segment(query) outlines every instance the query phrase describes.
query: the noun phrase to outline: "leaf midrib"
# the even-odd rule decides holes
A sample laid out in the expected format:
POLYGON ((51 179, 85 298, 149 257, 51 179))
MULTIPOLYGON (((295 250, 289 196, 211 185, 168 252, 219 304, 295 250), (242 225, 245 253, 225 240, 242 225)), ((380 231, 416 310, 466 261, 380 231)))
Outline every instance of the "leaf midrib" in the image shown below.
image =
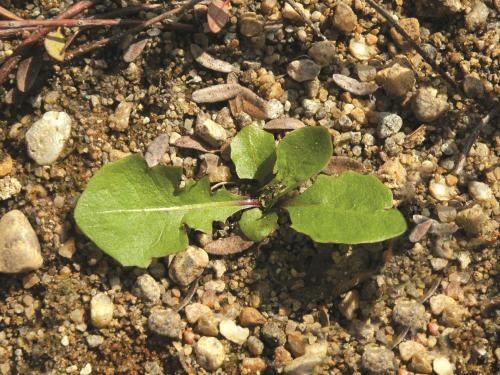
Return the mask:
POLYGON ((243 208, 247 207, 251 207, 253 205, 247 204, 243 201, 224 201, 220 202, 214 202, 193 204, 179 205, 168 207, 158 207, 136 208, 113 210, 99 211, 95 213, 100 214, 110 214, 133 213, 139 213, 162 212, 187 211, 196 210, 206 208, 215 208, 224 207, 239 206, 243 208))

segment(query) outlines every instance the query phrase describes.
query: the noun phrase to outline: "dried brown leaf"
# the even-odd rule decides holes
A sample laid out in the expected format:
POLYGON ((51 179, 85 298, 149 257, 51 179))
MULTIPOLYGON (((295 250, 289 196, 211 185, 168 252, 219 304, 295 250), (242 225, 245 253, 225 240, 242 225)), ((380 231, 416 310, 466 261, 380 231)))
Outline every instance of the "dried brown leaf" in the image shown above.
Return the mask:
POLYGON ((19 64, 16 76, 16 81, 17 87, 19 91, 24 93, 28 91, 32 87, 36 80, 40 71, 42 63, 42 59, 41 54, 35 53, 34 55, 23 60, 19 64))
POLYGON ((332 78, 335 83, 341 88, 353 94, 362 96, 371 94, 375 92, 379 87, 376 83, 370 82, 361 82, 347 76, 339 74, 333 74, 332 78))
POLYGON ((366 173, 366 169, 361 162, 349 157, 341 156, 332 156, 328 164, 322 171, 324 174, 332 176, 338 176, 347 171, 354 171, 360 173, 366 173))
POLYGON ((66 40, 65 36, 61 33, 61 27, 56 30, 48 33, 44 40, 44 45, 47 52, 50 57, 58 61, 63 62, 64 60, 64 51, 66 44, 66 40))
POLYGON ((288 117, 276 119, 270 121, 265 124, 264 129, 270 131, 274 131, 293 130, 305 127, 305 124, 301 121, 297 119, 288 117))
POLYGON ((145 159, 149 167, 151 168, 158 165, 163 156, 166 152, 168 148, 168 138, 167 134, 161 134, 156 137, 148 147, 145 155, 145 159))
POLYGON ((258 119, 265 119, 269 118, 267 102, 261 98, 249 89, 241 86, 240 94, 242 102, 242 110, 251 116, 258 119))
POLYGON ((207 253, 215 255, 229 255, 239 253, 251 247, 255 243, 252 241, 248 241, 237 235, 235 235, 228 237, 219 239, 209 243, 203 248, 207 253))
POLYGON ((208 153, 212 153, 217 151, 218 150, 209 149, 206 147, 201 143, 195 139, 189 136, 184 136, 177 140, 175 144, 176 147, 181 148, 194 150, 203 152, 208 153))
POLYGON ((146 38, 145 39, 141 39, 131 43, 128 46, 125 50, 123 54, 123 58, 124 62, 130 63, 140 56, 150 39, 146 38))
POLYGON ((197 90, 192 93, 192 100, 197 103, 212 103, 229 100, 233 98, 241 92, 242 86, 235 84, 220 84, 197 90))
POLYGON ((427 233, 433 224, 434 220, 430 219, 428 220, 427 220, 422 223, 416 225, 412 231, 409 237, 409 239, 411 242, 415 243, 421 240, 427 233))
POLYGON ((239 72, 240 70, 229 63, 219 59, 215 58, 203 50, 202 48, 195 44, 191 44, 190 50, 195 60, 201 65, 206 68, 223 73, 239 72))
POLYGON ((213 0, 208 7, 207 15, 207 19, 209 30, 213 33, 219 33, 228 21, 230 16, 228 12, 230 8, 231 4, 228 0, 223 1, 219 0, 213 0))

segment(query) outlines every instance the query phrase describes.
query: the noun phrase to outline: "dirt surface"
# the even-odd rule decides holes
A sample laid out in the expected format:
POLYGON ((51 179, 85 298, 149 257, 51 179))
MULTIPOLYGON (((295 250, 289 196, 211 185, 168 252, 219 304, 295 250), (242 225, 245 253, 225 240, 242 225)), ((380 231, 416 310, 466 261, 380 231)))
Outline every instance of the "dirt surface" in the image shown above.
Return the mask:
MULTIPOLYGON (((462 172, 454 175, 455 160, 468 134, 493 105, 500 91, 498 2, 461 0, 387 1, 383 5, 398 18, 412 37, 449 73, 468 96, 456 92, 364 1, 302 1, 307 16, 330 42, 328 46, 285 1, 232 1, 229 21, 218 35, 207 29, 206 4, 199 4, 181 20, 195 26, 196 32, 167 31, 153 28, 143 34, 150 38, 143 53, 131 63, 123 62, 123 51, 113 45, 62 65, 45 56, 38 82, 29 93, 11 103, 14 74, 0 89, 0 173, 0 218, 14 209, 24 212, 40 241, 44 265, 30 272, 0 274, 0 374, 181 374, 185 373, 262 374, 345 374, 378 373, 493 374, 499 371, 498 322, 498 237, 500 181, 498 120, 491 121, 473 147, 462 172), (376 174, 393 192, 396 206, 405 214, 410 230, 399 238, 379 244, 352 246, 318 244, 288 228, 286 214, 279 218, 282 226, 270 239, 241 253, 225 257, 212 256, 196 286, 180 286, 169 274, 170 259, 158 259, 147 269, 122 267, 90 243, 75 227, 72 215, 76 202, 91 176, 103 165, 132 153, 145 153, 148 145, 160 134, 168 134, 169 147, 161 163, 184 167, 184 179, 208 173, 213 182, 224 182, 235 176, 234 165, 222 154, 217 168, 206 171, 203 152, 178 148, 174 143, 182 136, 195 134, 196 115, 202 110, 226 130, 226 144, 244 125, 265 123, 244 114, 232 116, 226 103, 198 105, 189 99, 193 90, 226 82, 226 74, 204 68, 194 60, 189 47, 194 42, 216 58, 240 67, 239 82, 266 100, 282 103, 282 115, 299 119, 308 126, 328 127, 334 143, 334 156, 344 156, 367 173, 376 174), (48 111, 66 112, 72 120, 72 131, 57 161, 45 166, 37 165, 27 150, 26 131, 48 111), (174 308, 194 289, 194 296, 182 311, 173 338, 153 333, 148 320, 159 308, 174 308), (331 78, 336 73, 383 86, 369 96, 354 95, 338 87, 331 78), (316 79, 299 82, 290 77, 287 66, 296 59, 313 59, 322 69, 316 79), (101 292, 109 296, 113 307, 113 318, 100 329, 91 316, 91 300, 101 292), (222 346, 223 364, 211 366, 200 350, 202 337, 215 337, 222 346), (188 320, 185 310, 196 302, 209 307, 204 323, 188 320), (159 298, 148 299, 138 276, 152 275, 151 288, 160 292, 159 298), (239 341, 222 332, 227 321, 248 326, 248 331, 236 329, 239 341), (398 64, 416 77, 392 79, 390 68, 398 64), (409 239, 412 228, 430 218, 428 233, 409 239), (126 101, 132 110, 123 127, 116 118, 128 117, 116 108, 126 101), (399 128, 383 121, 388 112, 403 119, 399 128)), ((0 1, 1 5, 24 18, 54 17, 72 1, 0 1)), ((214 239, 237 233, 234 223, 215 224, 214 239)), ((11 54, 19 39, 0 39, 0 60, 11 54)), ((108 35, 116 29, 98 29, 82 33, 79 42, 108 35)), ((101 12, 138 2, 104 1, 96 9, 101 12)), ((191 243, 202 248, 212 239, 192 232, 191 243)))

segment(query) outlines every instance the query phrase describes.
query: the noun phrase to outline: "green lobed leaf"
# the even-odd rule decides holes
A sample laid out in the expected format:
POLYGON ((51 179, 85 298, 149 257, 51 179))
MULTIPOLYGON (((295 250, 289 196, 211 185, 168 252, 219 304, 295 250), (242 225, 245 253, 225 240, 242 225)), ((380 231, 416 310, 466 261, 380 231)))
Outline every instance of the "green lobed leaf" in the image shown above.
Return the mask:
POLYGON ((354 244, 378 242, 400 235, 405 232, 407 226, 403 216, 397 209, 392 209, 392 192, 373 176, 366 176, 353 172, 346 172, 337 177, 320 175, 312 186, 301 195, 288 202, 285 206, 290 215, 292 228, 311 237, 315 241, 323 243, 331 242, 336 243, 354 244))
POLYGON ((265 214, 258 208, 254 208, 249 210, 244 211, 239 222, 240 228, 245 236, 249 239, 256 242, 262 241, 278 228, 278 216, 275 211, 265 214))
POLYGON ((277 158, 274 170, 276 174, 275 180, 286 186, 288 191, 317 174, 327 165, 333 152, 333 148, 331 138, 328 130, 322 127, 305 127, 289 132, 279 144, 277 148, 277 158))
POLYGON ((255 179, 260 181, 264 181, 272 174, 274 164, 276 160, 275 140, 273 135, 252 125, 245 127, 236 135, 231 144, 231 157, 236 167, 236 171, 239 177, 243 179, 255 179))
POLYGON ((92 241, 106 253, 124 265, 131 266, 147 267, 153 257, 160 257, 183 250, 188 246, 188 239, 183 225, 205 232, 212 232, 212 221, 223 221, 239 210, 253 206, 241 198, 222 189, 212 195, 208 179, 203 179, 197 182, 188 181, 185 188, 179 189, 182 170, 176 167, 157 166, 150 169, 140 155, 133 155, 122 160, 108 164, 96 173, 79 199, 75 211, 75 219, 78 226, 92 241))

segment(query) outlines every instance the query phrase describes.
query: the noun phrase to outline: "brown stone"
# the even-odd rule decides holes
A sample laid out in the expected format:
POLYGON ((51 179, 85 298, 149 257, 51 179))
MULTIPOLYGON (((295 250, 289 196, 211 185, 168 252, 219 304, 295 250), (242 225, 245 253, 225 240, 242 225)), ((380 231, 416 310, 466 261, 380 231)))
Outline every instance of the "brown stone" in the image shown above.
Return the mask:
POLYGON ((241 310, 240 314, 239 319, 241 325, 245 327, 250 327, 264 324, 266 321, 265 317, 256 309, 252 307, 245 307, 241 310))

